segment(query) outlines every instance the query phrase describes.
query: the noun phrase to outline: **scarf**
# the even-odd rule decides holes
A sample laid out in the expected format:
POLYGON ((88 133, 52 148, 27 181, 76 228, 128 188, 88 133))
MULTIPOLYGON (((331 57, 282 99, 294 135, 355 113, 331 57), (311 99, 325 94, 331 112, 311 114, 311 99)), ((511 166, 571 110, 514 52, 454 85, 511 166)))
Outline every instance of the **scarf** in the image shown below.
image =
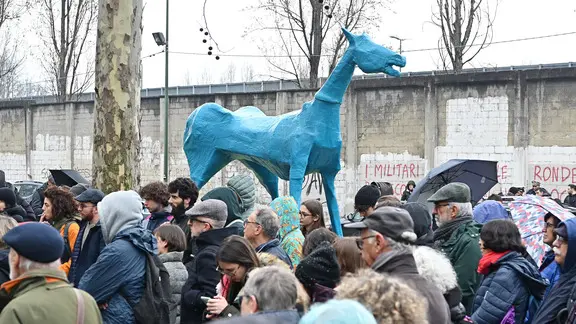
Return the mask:
POLYGON ((473 221, 472 216, 461 216, 441 225, 434 233, 434 241, 440 241, 438 240, 444 241, 448 240, 452 233, 456 230, 462 225, 468 224, 473 221))
POLYGON ((481 274, 486 275, 490 272, 490 267, 494 264, 503 256, 510 252, 511 251, 497 252, 492 251, 488 253, 484 255, 483 255, 478 264, 478 267, 477 272, 481 274))

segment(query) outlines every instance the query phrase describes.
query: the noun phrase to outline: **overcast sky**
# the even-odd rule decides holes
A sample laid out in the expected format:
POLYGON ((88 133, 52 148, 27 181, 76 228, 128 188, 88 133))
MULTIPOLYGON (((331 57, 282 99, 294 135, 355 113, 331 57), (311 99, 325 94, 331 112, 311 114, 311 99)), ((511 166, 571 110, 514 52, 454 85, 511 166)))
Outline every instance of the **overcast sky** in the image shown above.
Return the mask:
MULTIPOLYGON (((397 51, 398 42, 390 39, 391 34, 407 39, 403 45, 408 66, 402 71, 420 71, 437 69, 438 51, 408 52, 413 49, 436 48, 439 35, 439 29, 430 23, 431 11, 436 0, 396 0, 389 9, 382 10, 382 20, 380 29, 369 33, 376 42, 391 46, 397 51)), ((494 41, 500 41, 576 31, 576 2, 572 0, 500 0, 494 30, 494 41)), ((576 61, 576 34, 565 36, 503 44, 494 44, 481 52, 469 67, 502 66, 576 61)), ((258 0, 208 0, 207 16, 212 35, 226 54, 261 55, 255 40, 241 37, 252 24, 254 12, 245 9, 258 3, 258 0)), ((259 78, 266 78, 270 73, 270 68, 264 58, 254 57, 245 58, 224 56, 217 62, 213 56, 174 54, 170 54, 170 86, 183 85, 186 79, 195 82, 205 70, 209 69, 216 83, 232 61, 239 71, 243 66, 252 65, 259 78)), ((202 13, 203 0, 170 0, 170 47, 173 52, 207 53, 207 46, 202 43, 203 36, 198 29, 203 26, 202 13)), ((165 2, 161 0, 147 0, 145 6, 142 56, 146 56, 162 50, 155 44, 151 33, 165 30, 165 2)), ((161 54, 143 59, 144 73, 144 87, 162 87, 164 83, 164 56, 161 54)), ((38 63, 30 60, 26 65, 26 71, 34 81, 42 77, 38 63)), ((31 45, 37 44, 32 34, 27 42, 31 45)), ((497 0, 486 0, 495 5, 497 0)))

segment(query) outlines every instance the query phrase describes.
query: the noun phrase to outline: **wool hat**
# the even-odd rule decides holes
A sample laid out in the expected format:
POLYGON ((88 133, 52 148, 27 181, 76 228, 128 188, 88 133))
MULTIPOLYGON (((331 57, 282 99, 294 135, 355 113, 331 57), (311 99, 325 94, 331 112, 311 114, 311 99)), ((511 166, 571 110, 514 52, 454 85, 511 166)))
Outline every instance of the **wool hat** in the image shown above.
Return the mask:
POLYGON ((101 191, 97 189, 87 189, 77 196, 75 197, 76 201, 85 203, 89 202, 90 203, 97 204, 101 201, 102 201, 105 196, 105 194, 101 191))
POLYGON ((87 184, 79 183, 70 188, 70 191, 74 197, 77 197, 91 187, 87 184))
POLYGON ((60 259, 64 250, 64 242, 59 232, 51 226, 44 224, 30 222, 13 228, 5 234, 2 238, 6 245, 13 249, 20 255, 29 260, 41 263, 49 263, 60 259))
POLYGON ((414 232, 414 224, 410 215, 406 210, 396 207, 391 207, 385 206, 379 208, 373 213, 360 222, 356 222, 344 225, 347 228, 352 228, 363 229, 368 228, 377 232, 396 241, 411 243, 416 242, 417 236, 414 232))
POLYGON ((16 204, 16 196, 13 190, 7 187, 3 188, 0 188, 0 201, 2 201, 5 203, 7 208, 14 207, 16 204))
POLYGON ((228 213, 228 209, 227 205, 223 201, 214 199, 208 199, 197 203, 190 209, 184 213, 192 219, 199 217, 203 217, 211 219, 216 221, 225 222, 227 219, 228 213))
POLYGON ((316 284, 317 284, 334 289, 340 280, 340 267, 337 259, 335 247, 328 243, 324 243, 311 252, 308 256, 304 257, 296 268, 295 275, 302 285, 307 288, 311 288, 316 284))
POLYGON ((428 202, 440 202, 442 201, 460 203, 467 203, 471 202, 471 192, 469 186, 466 184, 457 182, 453 182, 446 185, 441 188, 429 198, 428 197, 428 202))
POLYGON ((378 188, 372 185, 363 185, 357 193, 355 197, 355 206, 370 206, 374 207, 376 204, 380 196, 381 196, 380 191, 378 188))

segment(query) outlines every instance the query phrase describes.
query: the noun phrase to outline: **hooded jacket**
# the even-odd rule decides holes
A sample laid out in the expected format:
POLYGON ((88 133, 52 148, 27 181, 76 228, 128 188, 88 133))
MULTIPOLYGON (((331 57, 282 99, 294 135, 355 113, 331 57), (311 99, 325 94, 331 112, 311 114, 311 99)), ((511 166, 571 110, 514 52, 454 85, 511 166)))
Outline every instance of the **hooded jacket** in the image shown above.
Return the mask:
POLYGON ((383 253, 379 256, 372 265, 372 269, 379 273, 389 275, 400 278, 408 285, 428 301, 428 319, 430 323, 441 324, 451 323, 448 306, 441 292, 437 287, 430 283, 420 275, 413 255, 408 251, 403 252, 392 250, 393 251, 383 253))
POLYGON ((576 289, 576 218, 572 218, 560 223, 560 226, 565 226, 568 234, 568 249, 564 264, 560 267, 561 271, 560 277, 555 285, 546 296, 533 319, 532 323, 538 324, 559 323, 564 323, 568 312, 572 312, 573 308, 569 305, 570 299, 576 298, 575 287, 576 289))
POLYGON ((242 213, 241 216, 244 221, 254 210, 256 199, 256 187, 254 181, 251 176, 244 174, 246 175, 238 175, 234 176, 228 181, 227 186, 236 192, 236 194, 240 197, 241 203, 241 209, 242 213))
POLYGON ((228 210, 228 216, 225 227, 231 227, 235 228, 237 232, 236 235, 243 236, 244 229, 243 224, 243 220, 241 216, 240 198, 235 192, 235 191, 227 187, 221 187, 211 190, 200 199, 203 201, 210 199, 214 199, 222 201, 227 204, 228 210))
POLYGON ((510 219, 510 216, 502 204, 496 201, 492 200, 487 200, 477 205, 473 210, 473 217, 476 222, 480 224, 484 224, 492 220, 501 219, 510 219))
POLYGON ((541 276, 536 266, 519 253, 512 251, 503 256, 490 266, 490 271, 483 279, 474 299, 472 319, 476 324, 485 324, 500 323, 511 308, 514 307, 515 323, 520 324, 524 322, 530 298, 532 296, 537 299, 542 299, 547 283, 541 276))
POLYGON ((410 215, 413 221, 414 225, 414 232, 417 236, 417 240, 414 244, 421 246, 432 246, 433 242, 434 234, 432 230, 432 217, 430 213, 426 207, 420 203, 414 202, 408 202, 399 207, 406 210, 410 215))
POLYGON ((102 236, 106 245, 95 262, 84 274, 79 284, 79 288, 91 294, 99 305, 108 304, 107 308, 101 310, 104 323, 131 324, 135 322, 133 308, 138 302, 142 296, 145 283, 146 253, 157 254, 157 242, 152 233, 141 227, 142 215, 142 208, 141 199, 135 191, 122 191, 109 194, 98 204, 102 236))
MULTIPOLYGON (((11 299, 0 315, 0 323, 20 324, 29 323, 55 324, 70 323, 77 323, 78 298, 74 289, 69 285, 63 272, 56 269, 40 269, 27 272, 18 278, 4 284, 0 293, 2 299, 11 299)), ((78 291, 82 295, 84 302, 84 315, 83 324, 99 324, 103 322, 95 300, 86 292, 78 291)))
POLYGON ((408 189, 411 184, 413 187, 412 191, 416 187, 416 183, 412 180, 410 180, 406 185, 406 187, 401 197, 401 201, 407 201, 410 197, 412 193, 413 192, 408 189))
POLYGON ((282 249, 287 253, 293 266, 296 268, 303 256, 303 250, 304 236, 300 229, 300 222, 299 209, 293 197, 289 196, 285 196, 274 199, 270 206, 280 218, 280 228, 278 234, 282 249))
POLYGON ((432 248, 425 246, 416 246, 413 250, 413 254, 419 273, 427 282, 432 284, 440 290, 444 297, 450 309, 450 315, 452 323, 461 323, 466 315, 465 309, 461 302, 462 295, 458 285, 456 273, 447 257, 432 248))
POLYGON ((176 319, 174 323, 180 323, 180 307, 181 295, 182 289, 188 277, 188 273, 186 268, 182 262, 183 252, 178 252, 174 251, 158 255, 159 258, 163 263, 170 276, 170 285, 172 293, 172 301, 176 306, 173 310, 174 314, 171 314, 171 318, 175 318, 176 319))
MULTIPOLYGON (((102 235, 100 221, 94 227, 89 227, 89 221, 83 221, 80 225, 80 230, 77 237, 72 254, 68 263, 63 264, 63 266, 68 265, 69 269, 67 272, 68 274, 68 281, 76 287, 78 287, 80 281, 85 272, 96 262, 101 252, 106 245, 102 235), (89 232, 84 243, 82 241, 84 234, 87 229, 89 232)), ((67 269, 60 267, 65 271, 67 269)))
POLYGON ((201 299, 201 297, 212 297, 216 295, 216 287, 220 280, 220 274, 217 270, 216 256, 221 243, 226 238, 237 233, 236 228, 224 228, 211 230, 201 233, 195 240, 195 244, 197 248, 197 253, 193 260, 186 264, 188 272, 188 278, 182 289, 181 304, 181 323, 201 323, 205 321, 203 315, 206 305, 201 299))
POLYGON ((4 171, 0 170, 0 188, 7 188, 13 191, 16 197, 16 205, 20 206, 24 210, 23 214, 21 210, 14 211, 19 215, 23 217, 23 221, 37 221, 36 216, 34 211, 28 202, 22 198, 13 185, 5 180, 5 175, 4 171))

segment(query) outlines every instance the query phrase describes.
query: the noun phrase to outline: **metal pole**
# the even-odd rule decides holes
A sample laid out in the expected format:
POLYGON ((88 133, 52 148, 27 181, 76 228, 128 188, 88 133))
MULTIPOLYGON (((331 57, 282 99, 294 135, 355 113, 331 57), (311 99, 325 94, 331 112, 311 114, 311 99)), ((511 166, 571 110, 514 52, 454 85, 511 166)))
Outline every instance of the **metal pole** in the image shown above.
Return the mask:
POLYGON ((169 164, 168 166, 169 159, 168 155, 169 149, 168 137, 169 131, 168 127, 169 125, 169 96, 168 92, 169 88, 169 0, 166 0, 166 16, 165 55, 165 84, 164 103, 165 107, 164 120, 164 164, 163 177, 165 182, 169 182, 168 181, 169 164))

